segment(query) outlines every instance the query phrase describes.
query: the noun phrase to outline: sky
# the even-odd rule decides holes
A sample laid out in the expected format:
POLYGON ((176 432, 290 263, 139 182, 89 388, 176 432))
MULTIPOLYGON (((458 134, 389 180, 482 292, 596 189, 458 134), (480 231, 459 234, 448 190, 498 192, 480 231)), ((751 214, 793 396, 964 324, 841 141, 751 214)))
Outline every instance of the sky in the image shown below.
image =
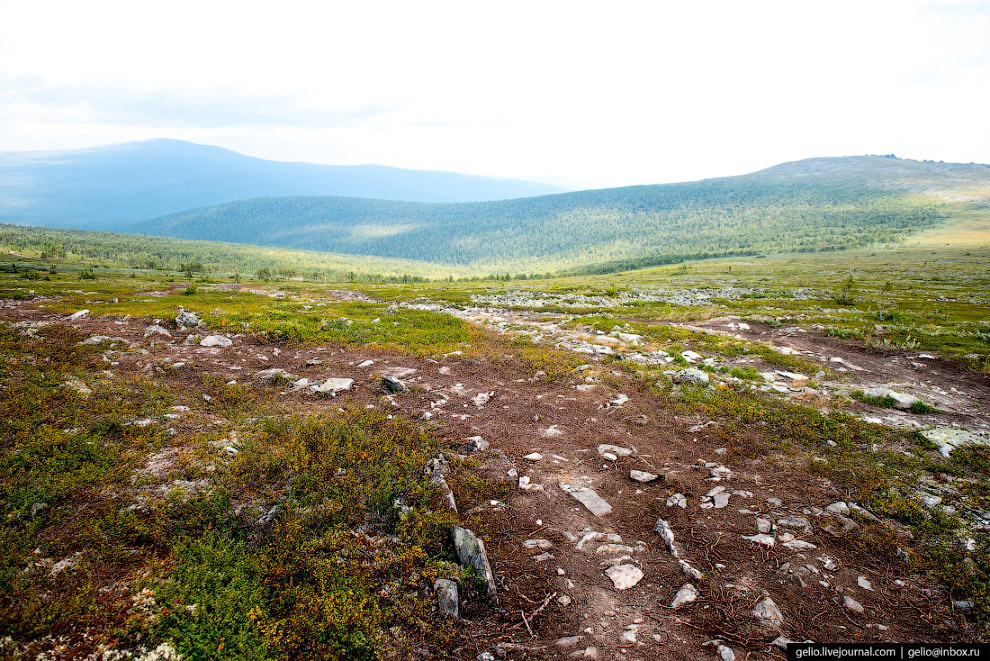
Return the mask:
POLYGON ((213 144, 261 158, 339 164, 366 163, 548 181, 578 187, 672 182, 743 173, 800 158, 874 153, 922 159, 990 163, 990 1, 853 0, 585 2, 581 0, 362 2, 101 1, 0 0, 0 151, 78 148, 161 137, 213 144))

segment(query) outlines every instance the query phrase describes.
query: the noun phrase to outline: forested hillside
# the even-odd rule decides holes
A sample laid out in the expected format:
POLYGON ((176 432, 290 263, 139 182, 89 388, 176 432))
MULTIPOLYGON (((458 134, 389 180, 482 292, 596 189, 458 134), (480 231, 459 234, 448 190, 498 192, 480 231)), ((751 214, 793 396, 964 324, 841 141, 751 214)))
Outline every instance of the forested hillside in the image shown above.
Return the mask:
POLYGON ((561 191, 559 187, 534 182, 450 173, 411 170, 373 165, 343 166, 279 162, 250 157, 221 148, 175 140, 161 139, 88 149, 51 152, 0 152, 0 222, 14 222, 46 226, 103 229, 118 221, 134 222, 188 209, 240 199, 274 195, 341 195, 400 200, 454 202, 503 199, 561 191))
MULTIPOLYGON (((909 191, 892 176, 864 183, 863 167, 881 172, 891 158, 860 157, 851 159, 815 159, 819 166, 798 168, 781 166, 750 175, 688 183, 604 189, 492 202, 457 204, 423 204, 336 197, 286 197, 251 199, 185 212, 126 227, 131 232, 400 258, 469 266, 481 270, 542 271, 575 268, 597 270, 635 267, 710 256, 837 250, 896 240, 939 222, 938 198, 909 191), (843 163, 860 173, 843 177, 843 163)), ((990 170, 984 168, 973 176, 990 181, 990 170)))

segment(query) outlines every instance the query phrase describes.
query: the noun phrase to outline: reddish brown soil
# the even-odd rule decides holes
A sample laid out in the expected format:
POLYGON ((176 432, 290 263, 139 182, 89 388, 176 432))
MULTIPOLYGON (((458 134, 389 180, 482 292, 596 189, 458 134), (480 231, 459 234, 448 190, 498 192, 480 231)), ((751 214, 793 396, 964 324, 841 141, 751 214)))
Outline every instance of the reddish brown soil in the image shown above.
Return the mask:
MULTIPOLYGON (((492 447, 480 455, 482 476, 511 485, 504 507, 459 503, 463 519, 473 518, 485 532, 499 590, 495 598, 464 603, 452 651, 454 658, 473 659, 486 650, 510 659, 557 659, 594 645, 601 659, 715 659, 715 648, 706 642, 720 638, 739 658, 784 658, 770 642, 781 634, 791 639, 844 642, 943 640, 950 636, 933 628, 963 618, 951 612, 947 593, 918 576, 903 575, 824 532, 808 510, 842 499, 829 485, 780 456, 727 460, 733 478, 714 483, 699 462, 720 462, 709 428, 693 433, 688 428, 707 421, 675 415, 621 371, 607 375, 611 384, 579 392, 577 379, 546 382, 518 361, 465 360, 450 355, 441 361, 421 360, 370 348, 264 346, 252 335, 231 335, 233 348, 214 349, 180 343, 184 334, 172 329, 174 338, 143 335, 149 321, 90 318, 73 322, 25 303, 0 311, 2 321, 59 321, 89 333, 126 338, 151 353, 121 353, 111 373, 155 375, 166 359, 191 365, 158 378, 188 380, 192 399, 198 374, 207 373, 258 385, 254 372, 276 366, 314 381, 333 376, 354 378, 356 386, 337 400, 317 400, 307 391, 283 394, 303 411, 347 401, 388 408, 421 421, 457 444, 480 434, 492 447), (643 548, 630 554, 646 576, 633 588, 618 592, 598 564, 618 553, 595 553, 599 540, 578 551, 576 542, 586 530, 619 534, 624 545, 643 548), (794 552, 780 545, 770 550, 740 537, 756 534, 756 512, 773 519, 805 515, 814 531, 791 530, 798 538, 816 544, 817 550, 794 552), (615 508, 607 516, 597 518, 558 487, 558 483, 582 479, 615 508), (686 579, 654 529, 659 516, 670 522, 683 558, 705 574, 702 582, 686 579), (411 392, 385 399, 375 378, 384 368, 415 368, 405 380, 411 392), (779 630, 761 627, 750 613, 762 594, 771 595, 786 620, 779 630), (727 508, 699 510, 699 498, 716 485, 752 492, 752 497, 733 496, 727 508), (676 611, 669 606, 675 594, 688 581, 698 587, 698 600, 676 611), (522 544, 535 537, 550 540, 552 558, 538 563, 522 544), (596 449, 601 442, 634 449, 633 455, 614 462, 601 460, 596 449), (809 564, 819 573, 805 572, 803 588, 778 570, 789 561, 792 569, 809 564), (543 489, 523 492, 505 473, 511 465, 543 489), (642 486, 629 479, 630 468, 660 474, 662 479, 642 486), (862 615, 845 610, 840 595, 851 595, 866 608, 862 615), (676 491, 687 496, 688 508, 667 507, 664 501, 676 491), (582 635, 575 648, 558 649, 558 638, 582 635), (482 409, 470 402, 478 392, 494 392, 482 409), (607 406, 619 391, 630 397, 620 409, 607 406), (619 637, 628 626, 636 626, 635 643, 619 637), (825 570, 821 556, 834 558, 837 570, 825 570), (554 424, 563 434, 549 438, 541 435, 554 424), (535 450, 544 456, 536 463, 522 458, 535 450), (872 591, 857 586, 860 575, 872 582, 872 591), (783 501, 776 509, 766 502, 773 496, 783 501), (376 361, 364 369, 357 365, 368 359, 376 361), (306 367, 312 357, 324 364, 306 367)), ((820 337, 829 351, 872 371, 911 370, 910 366, 820 337)), ((935 360, 935 370, 968 382, 980 380, 935 360)), ((777 337, 776 342, 810 347, 805 336, 777 337)), ((752 324, 754 340, 772 331, 752 324)))

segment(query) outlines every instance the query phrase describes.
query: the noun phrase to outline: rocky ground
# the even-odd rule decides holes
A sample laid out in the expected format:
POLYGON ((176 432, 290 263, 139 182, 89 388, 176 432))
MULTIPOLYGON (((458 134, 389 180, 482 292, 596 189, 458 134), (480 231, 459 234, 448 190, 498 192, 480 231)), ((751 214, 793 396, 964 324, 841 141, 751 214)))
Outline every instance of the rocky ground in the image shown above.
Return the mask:
MULTIPOLYGON (((502 333, 519 334, 581 353, 587 362, 568 378, 552 380, 517 361, 447 355, 441 360, 421 360, 374 348, 266 345, 250 334, 214 333, 183 322, 61 316, 28 303, 7 301, 0 318, 27 330, 49 323, 66 323, 109 343, 104 376, 212 373, 243 383, 275 386, 301 411, 351 401, 414 418, 461 444, 456 454, 475 461, 481 478, 508 486, 508 496, 459 513, 488 532, 486 549, 493 582, 488 599, 460 602, 454 657, 468 659, 684 659, 783 658, 782 644, 788 640, 863 642, 929 640, 965 636, 967 605, 930 580, 887 564, 843 541, 842 533, 868 523, 875 515, 786 454, 750 457, 723 448, 719 422, 661 404, 614 355, 656 356, 658 368, 684 373, 694 369, 669 365, 657 351, 621 330, 603 335, 561 324, 566 318, 486 308, 443 310, 502 333)), ((695 326, 698 333, 717 332, 789 351, 824 368, 818 377, 755 365, 768 376, 753 387, 775 397, 826 409, 841 395, 857 389, 916 396, 939 410, 929 415, 852 403, 852 409, 877 423, 942 430, 939 443, 950 453, 952 443, 983 442, 990 424, 990 387, 985 376, 963 371, 936 356, 909 352, 882 353, 822 335, 732 319, 713 319, 695 326)), ((178 430, 193 422, 179 406, 164 423, 178 430)), ((434 467, 454 484, 457 456, 434 467)), ((697 366, 730 364, 731 357, 698 355, 697 366)), ((697 370, 713 386, 730 378, 697 370)), ((927 494, 939 499, 937 484, 927 494)))

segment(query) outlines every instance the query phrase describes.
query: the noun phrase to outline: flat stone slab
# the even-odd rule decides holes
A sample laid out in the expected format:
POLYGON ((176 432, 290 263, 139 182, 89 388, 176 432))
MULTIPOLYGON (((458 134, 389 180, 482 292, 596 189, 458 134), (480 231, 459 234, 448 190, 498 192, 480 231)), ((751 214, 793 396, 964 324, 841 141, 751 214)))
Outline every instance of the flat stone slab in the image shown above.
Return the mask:
POLYGON ((584 506, 594 515, 600 517, 608 514, 612 511, 612 507, 600 496, 592 489, 564 483, 560 483, 560 488, 567 493, 584 506))
POLYGON ((975 434, 966 430, 947 427, 938 427, 934 429, 926 430, 920 432, 923 436, 937 445, 940 453, 947 458, 954 448, 961 446, 980 443, 986 444, 989 439, 982 439, 975 434))
POLYGON ((354 380, 349 378, 329 378, 318 386, 313 386, 312 389, 315 393, 322 394, 328 393, 335 394, 341 391, 350 390, 354 383, 354 380))
POLYGON ((218 335, 211 335, 201 339, 200 345, 206 347, 214 347, 227 348, 233 345, 233 341, 226 337, 218 335))
POLYGON ((658 475, 643 471, 635 470, 630 470, 630 479, 636 482, 643 483, 648 483, 658 479, 658 475))
POLYGON ((605 572, 612 582, 617 590, 624 590, 632 588, 641 581, 644 576, 643 571, 634 565, 628 564, 621 564, 609 568, 605 572))

